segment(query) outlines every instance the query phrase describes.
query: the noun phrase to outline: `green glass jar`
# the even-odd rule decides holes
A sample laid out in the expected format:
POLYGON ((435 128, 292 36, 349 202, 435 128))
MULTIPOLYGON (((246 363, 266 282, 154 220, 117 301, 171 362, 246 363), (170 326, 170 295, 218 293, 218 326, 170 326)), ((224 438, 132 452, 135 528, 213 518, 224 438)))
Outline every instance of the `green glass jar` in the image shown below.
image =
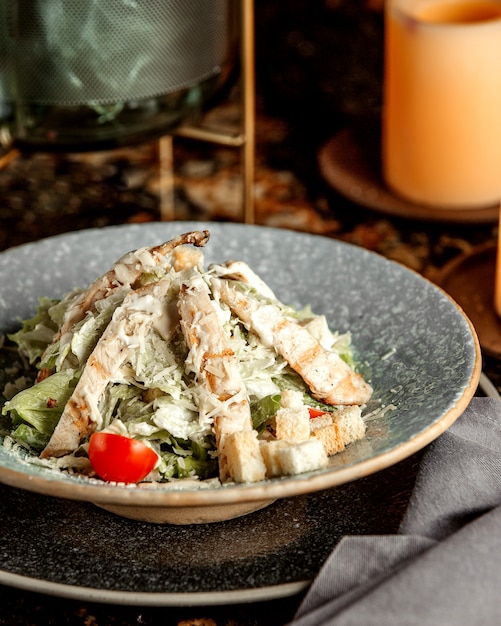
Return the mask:
POLYGON ((11 0, 0 4, 0 121, 3 125, 3 136, 10 136, 15 143, 30 149, 79 151, 109 148, 141 142, 169 133, 183 123, 197 117, 228 80, 234 65, 235 49, 234 2, 230 0, 51 0, 11 0))

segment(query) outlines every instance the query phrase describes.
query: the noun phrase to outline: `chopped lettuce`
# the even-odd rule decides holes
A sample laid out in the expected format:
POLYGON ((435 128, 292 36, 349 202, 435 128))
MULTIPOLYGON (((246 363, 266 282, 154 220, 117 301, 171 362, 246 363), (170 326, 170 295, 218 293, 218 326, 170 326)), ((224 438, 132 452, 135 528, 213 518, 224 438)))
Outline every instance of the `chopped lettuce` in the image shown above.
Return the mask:
POLYGON ((213 459, 197 459, 194 455, 189 457, 183 457, 176 453, 170 452, 161 452, 160 455, 161 460, 158 469, 159 473, 166 479, 196 478, 203 480, 213 477, 217 474, 217 460, 213 459))
POLYGON ((46 297, 40 298, 36 314, 31 318, 24 321, 21 328, 17 332, 8 335, 9 339, 16 343, 20 352, 27 356, 31 364, 35 363, 42 355, 47 346, 51 341, 58 328, 58 307, 59 301, 50 299, 46 297))

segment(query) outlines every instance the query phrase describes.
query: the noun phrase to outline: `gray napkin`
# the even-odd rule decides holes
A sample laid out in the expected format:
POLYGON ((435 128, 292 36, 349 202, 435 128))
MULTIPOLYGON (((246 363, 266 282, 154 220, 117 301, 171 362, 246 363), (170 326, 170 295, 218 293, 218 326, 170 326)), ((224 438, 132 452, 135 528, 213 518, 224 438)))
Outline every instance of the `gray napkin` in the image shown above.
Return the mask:
POLYGON ((435 626, 488 625, 501 624, 501 402, 491 398, 474 398, 463 415, 425 451, 418 473, 416 484, 398 534, 382 536, 348 536, 343 538, 326 561, 300 606, 291 626, 325 626, 329 625, 384 626, 431 625, 435 626))

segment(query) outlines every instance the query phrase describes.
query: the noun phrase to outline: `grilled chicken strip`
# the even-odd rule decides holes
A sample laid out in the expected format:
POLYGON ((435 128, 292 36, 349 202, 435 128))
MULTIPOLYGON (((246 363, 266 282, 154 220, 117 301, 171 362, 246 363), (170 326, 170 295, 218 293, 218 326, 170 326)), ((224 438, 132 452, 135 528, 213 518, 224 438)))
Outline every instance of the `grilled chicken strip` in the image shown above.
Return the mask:
MULTIPOLYGON (((70 332, 72 327, 84 318, 87 311, 92 310, 96 302, 109 294, 111 290, 121 287, 133 288, 134 284, 143 273, 153 270, 159 266, 163 266, 166 271, 174 265, 177 272, 184 265, 195 262, 191 255, 181 254, 173 257, 168 256, 178 247, 188 243, 203 248, 207 243, 210 237, 209 230, 191 232, 180 235, 158 246, 141 248, 127 253, 116 262, 111 269, 97 279, 83 292, 79 295, 66 311, 63 323, 45 352, 58 341, 64 341, 64 337, 70 332)), ((38 381, 51 374, 43 369, 38 376, 38 381)))
POLYGON ((187 362, 197 376, 202 389, 200 397, 210 403, 201 409, 212 413, 217 446, 221 481, 234 480, 224 452, 225 436, 238 432, 253 430, 249 404, 245 385, 240 375, 238 362, 214 305, 209 296, 208 287, 201 276, 197 276, 188 283, 182 286, 178 300, 178 307, 181 323, 181 328, 190 352, 187 362))
POLYGON ((222 264, 211 264, 209 267, 209 272, 218 277, 236 280, 245 284, 255 289, 263 296, 270 299, 275 300, 276 296, 268 285, 243 261, 228 261, 222 264))
POLYGON ((213 278, 213 285, 221 300, 254 332, 259 336, 262 342, 274 348, 302 378, 309 387, 314 397, 325 403, 333 405, 363 405, 370 399, 372 392, 371 386, 334 352, 327 350, 303 327, 283 314, 279 307, 272 303, 265 303, 238 288, 238 285, 231 281, 213 278))
POLYGON ((66 405, 58 423, 47 445, 41 454, 42 458, 59 457, 74 451, 86 436, 92 433, 101 422, 99 402, 108 384, 119 380, 119 370, 127 360, 132 351, 138 349, 138 344, 153 325, 166 341, 174 331, 178 323, 177 310, 174 316, 166 298, 172 283, 171 277, 167 276, 158 281, 129 292, 122 303, 115 311, 110 322, 87 361, 81 376, 72 395, 66 405))

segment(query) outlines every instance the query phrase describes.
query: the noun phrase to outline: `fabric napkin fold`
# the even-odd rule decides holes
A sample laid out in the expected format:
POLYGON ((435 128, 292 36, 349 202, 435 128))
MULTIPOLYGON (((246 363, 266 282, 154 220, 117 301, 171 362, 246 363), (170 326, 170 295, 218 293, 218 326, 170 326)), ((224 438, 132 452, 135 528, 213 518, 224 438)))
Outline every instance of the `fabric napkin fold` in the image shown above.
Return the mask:
POLYGON ((378 536, 347 536, 340 541, 323 566, 301 604, 290 626, 323 626, 332 625, 377 626, 434 626, 489 625, 501 624, 501 401, 491 398, 474 398, 466 410, 451 427, 427 448, 422 459, 413 492, 398 534, 378 536))

